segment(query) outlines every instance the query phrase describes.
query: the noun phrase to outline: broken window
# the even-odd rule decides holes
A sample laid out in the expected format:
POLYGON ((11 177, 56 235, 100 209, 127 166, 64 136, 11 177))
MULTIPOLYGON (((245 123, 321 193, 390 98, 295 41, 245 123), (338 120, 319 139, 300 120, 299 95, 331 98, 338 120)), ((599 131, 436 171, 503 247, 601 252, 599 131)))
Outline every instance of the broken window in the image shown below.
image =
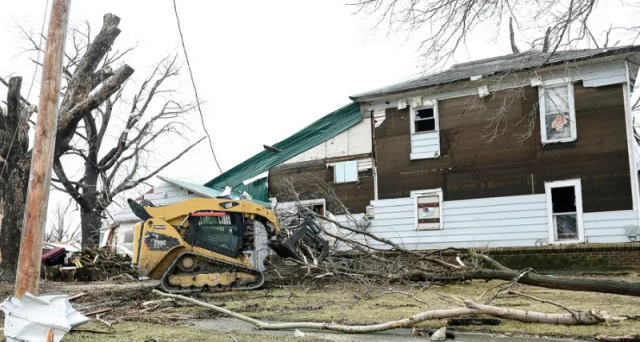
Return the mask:
POLYGON ((440 190, 429 190, 416 192, 412 195, 415 197, 416 213, 416 230, 429 230, 440 229, 442 228, 441 221, 441 202, 442 194, 440 190))
POLYGON ((567 181, 547 183, 547 194, 551 227, 553 236, 551 240, 559 242, 568 241, 572 241, 576 242, 582 240, 582 213, 580 180, 573 180, 567 181))
POLYGON ((543 143, 565 142, 572 141, 576 139, 575 113, 573 99, 573 89, 571 83, 541 87, 540 109, 541 117, 541 134, 543 143))
POLYGON ((435 110, 433 107, 431 108, 416 109, 414 112, 415 114, 414 121, 415 129, 415 133, 426 132, 431 132, 436 130, 436 125, 435 110))
POLYGON ((352 161, 348 161, 335 163, 335 172, 334 183, 341 183, 358 182, 358 173, 357 160, 352 161))

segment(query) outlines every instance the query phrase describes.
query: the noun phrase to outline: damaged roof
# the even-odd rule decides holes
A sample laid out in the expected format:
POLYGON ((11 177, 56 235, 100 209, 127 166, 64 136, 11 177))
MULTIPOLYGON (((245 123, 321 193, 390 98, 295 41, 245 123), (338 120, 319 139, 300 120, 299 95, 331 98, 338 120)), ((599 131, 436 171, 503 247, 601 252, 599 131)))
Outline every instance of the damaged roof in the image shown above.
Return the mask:
POLYGON ((268 150, 264 150, 206 183, 203 185, 210 188, 223 189, 227 186, 234 188, 242 184, 244 181, 256 176, 298 155, 335 136, 363 120, 358 103, 351 103, 325 116, 284 140, 273 145, 279 152, 268 150))
POLYGON ((488 77, 495 75, 505 74, 510 72, 530 70, 562 63, 616 55, 623 53, 640 51, 640 46, 631 46, 577 50, 549 52, 527 52, 502 56, 458 64, 444 71, 428 75, 424 75, 413 79, 370 91, 350 96, 353 101, 359 101, 406 92, 408 91, 435 87, 463 81, 469 81, 471 77, 477 76, 488 77))

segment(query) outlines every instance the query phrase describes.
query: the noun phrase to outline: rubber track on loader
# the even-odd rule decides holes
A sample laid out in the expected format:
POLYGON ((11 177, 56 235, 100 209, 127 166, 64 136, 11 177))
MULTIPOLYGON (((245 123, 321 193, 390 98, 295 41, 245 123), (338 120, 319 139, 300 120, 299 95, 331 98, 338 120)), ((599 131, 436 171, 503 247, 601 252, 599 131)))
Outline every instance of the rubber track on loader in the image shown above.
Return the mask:
MULTIPOLYGON (((172 275, 172 271, 178 268, 177 264, 185 255, 192 255, 201 260, 205 260, 210 264, 216 264, 226 266, 235 269, 235 270, 253 275, 258 278, 256 285, 237 287, 228 287, 225 289, 237 290, 235 291, 246 290, 252 290, 260 288, 264 284, 265 278, 264 273, 258 269, 215 258, 210 257, 202 254, 189 251, 187 251, 178 255, 171 265, 163 275, 160 281, 160 286, 162 290, 168 293, 179 294, 199 292, 203 291, 205 288, 195 288, 183 289, 177 288, 169 284, 169 276, 172 275)), ((212 274, 214 273, 207 272, 201 274, 212 274)), ((197 272, 194 275, 202 273, 197 272)))

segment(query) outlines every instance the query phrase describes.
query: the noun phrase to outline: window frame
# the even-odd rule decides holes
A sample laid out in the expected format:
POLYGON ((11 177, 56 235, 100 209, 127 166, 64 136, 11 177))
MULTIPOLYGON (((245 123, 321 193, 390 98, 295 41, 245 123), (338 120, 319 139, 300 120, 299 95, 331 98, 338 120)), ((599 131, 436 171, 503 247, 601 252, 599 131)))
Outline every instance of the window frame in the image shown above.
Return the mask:
POLYGON ((581 179, 570 179, 561 181, 545 182, 545 190, 547 209, 548 229, 549 243, 562 244, 572 244, 585 242, 583 215, 581 179), (576 217, 578 238, 574 240, 558 240, 555 238, 556 234, 553 222, 553 206, 551 189, 556 188, 569 187, 574 186, 574 192, 576 204, 576 217))
POLYGON ((438 100, 430 100, 425 102, 420 106, 415 107, 410 107, 410 124, 411 134, 435 133, 439 131, 439 121, 438 104, 438 100), (431 131, 415 132, 415 123, 416 111, 424 109, 428 109, 433 107, 434 115, 434 122, 435 128, 431 131))
POLYGON ((349 161, 345 161, 337 162, 333 163, 334 175, 334 184, 342 184, 357 183, 359 182, 359 178, 358 161, 356 160, 347 160, 349 161), (345 164, 347 163, 354 163, 355 165, 355 180, 352 180, 340 182, 337 181, 338 177, 337 178, 338 172, 338 164, 345 164))
POLYGON ((413 200, 414 212, 414 225, 416 231, 428 231, 443 230, 444 226, 443 224, 444 220, 443 199, 443 195, 442 188, 419 190, 410 191, 410 196, 413 200), (424 195, 437 195, 439 199, 439 207, 440 211, 439 218, 439 229, 420 229, 418 219, 418 198, 424 195))
POLYGON ((542 144, 564 143, 578 140, 577 139, 577 124, 575 110, 575 100, 573 84, 570 79, 566 79, 556 79, 543 82, 538 88, 539 96, 539 108, 541 140, 542 144), (570 137, 554 140, 549 140, 547 136, 546 125, 546 104, 545 89, 550 88, 554 88, 566 85, 567 91, 569 109, 570 133, 570 137))

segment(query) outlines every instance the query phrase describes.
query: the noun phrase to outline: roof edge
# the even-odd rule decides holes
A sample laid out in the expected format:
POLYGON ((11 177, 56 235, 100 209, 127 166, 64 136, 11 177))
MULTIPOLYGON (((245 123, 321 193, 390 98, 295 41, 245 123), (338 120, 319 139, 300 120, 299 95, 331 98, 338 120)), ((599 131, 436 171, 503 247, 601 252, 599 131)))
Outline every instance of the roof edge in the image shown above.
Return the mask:
MULTIPOLYGON (((564 60, 546 63, 537 67, 533 67, 517 69, 512 69, 507 71, 497 72, 492 75, 503 75, 509 72, 519 72, 539 69, 563 64, 569 61, 583 61, 611 56, 620 55, 627 53, 640 52, 640 45, 635 45, 627 48, 628 49, 621 48, 607 51, 586 57, 576 58, 571 58, 564 60)), ((390 91, 378 94, 366 95, 368 93, 376 90, 361 93, 361 94, 366 94, 361 96, 358 94, 350 96, 348 98, 357 103, 400 94, 408 92, 428 89, 451 85, 470 81, 468 77, 464 77, 451 81, 432 85, 428 85, 390 91)), ((404 81, 398 82, 388 86, 389 87, 397 84, 401 84, 409 81, 404 81)), ((470 61, 466 63, 472 63, 475 61, 470 61)), ((445 70, 450 70, 450 68, 445 70)))

